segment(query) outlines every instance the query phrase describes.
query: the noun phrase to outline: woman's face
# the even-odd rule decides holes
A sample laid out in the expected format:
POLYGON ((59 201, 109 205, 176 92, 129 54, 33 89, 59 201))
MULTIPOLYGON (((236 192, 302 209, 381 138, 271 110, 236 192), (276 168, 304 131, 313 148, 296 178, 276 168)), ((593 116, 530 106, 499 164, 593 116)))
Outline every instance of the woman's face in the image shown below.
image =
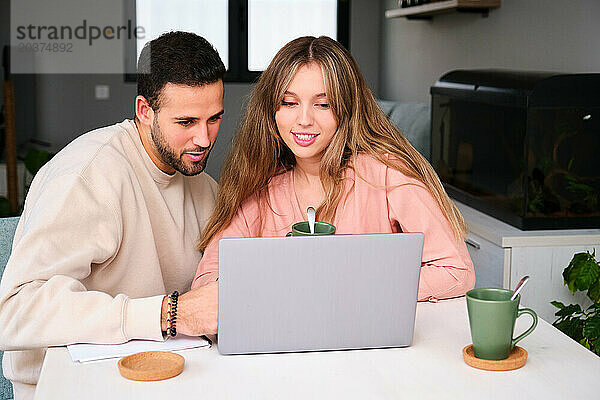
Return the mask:
POLYGON ((330 143, 337 129, 337 122, 331 108, 326 94, 325 85, 321 68, 317 63, 311 63, 300 67, 284 94, 283 100, 275 114, 275 119, 280 136, 294 154, 297 160, 320 161, 325 150, 330 143))

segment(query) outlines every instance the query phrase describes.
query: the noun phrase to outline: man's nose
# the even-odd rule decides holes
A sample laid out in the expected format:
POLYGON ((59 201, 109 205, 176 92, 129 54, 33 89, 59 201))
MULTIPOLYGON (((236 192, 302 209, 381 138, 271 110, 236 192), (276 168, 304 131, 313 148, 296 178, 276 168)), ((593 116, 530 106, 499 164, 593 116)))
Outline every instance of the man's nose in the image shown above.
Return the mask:
POLYGON ((203 147, 205 148, 210 147, 210 139, 208 133, 208 129, 207 124, 203 123, 197 125, 196 129, 194 130, 194 134, 192 138, 192 143, 196 146, 203 147))

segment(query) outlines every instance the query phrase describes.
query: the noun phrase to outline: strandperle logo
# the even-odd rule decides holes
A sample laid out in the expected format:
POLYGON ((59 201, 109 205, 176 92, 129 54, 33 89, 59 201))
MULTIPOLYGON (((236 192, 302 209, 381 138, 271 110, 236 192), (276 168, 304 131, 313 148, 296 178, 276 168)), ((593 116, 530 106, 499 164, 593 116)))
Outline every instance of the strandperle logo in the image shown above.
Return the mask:
POLYGON ((19 40, 42 41, 61 41, 77 39, 82 40, 87 40, 89 46, 92 46, 94 41, 102 39, 112 40, 115 39, 119 40, 123 38, 130 39, 141 39, 145 38, 145 29, 141 26, 134 26, 131 20, 128 20, 126 25, 113 26, 109 25, 104 26, 88 25, 88 21, 84 19, 81 25, 74 27, 66 25, 57 26, 49 25, 36 25, 30 24, 26 26, 22 25, 16 27, 16 38, 19 40))

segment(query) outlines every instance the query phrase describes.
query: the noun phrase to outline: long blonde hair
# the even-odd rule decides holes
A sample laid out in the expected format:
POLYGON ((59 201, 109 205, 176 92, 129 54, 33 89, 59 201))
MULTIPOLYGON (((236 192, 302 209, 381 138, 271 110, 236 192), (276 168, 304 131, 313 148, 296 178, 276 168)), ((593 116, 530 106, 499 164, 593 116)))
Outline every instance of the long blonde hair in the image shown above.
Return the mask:
POLYGON ((213 237, 229 224, 243 202, 253 196, 263 203, 268 202, 267 187, 271 178, 294 167, 296 158, 278 134, 275 117, 285 92, 299 68, 310 63, 316 63, 323 69, 327 97, 338 124, 336 133, 323 155, 320 166, 320 177, 325 193, 325 200, 317 210, 317 218, 322 221, 333 221, 337 207, 342 197, 344 172, 349 166, 349 161, 361 153, 369 155, 387 166, 423 183, 436 201, 450 225, 457 239, 465 236, 466 228, 463 218, 444 190, 436 173, 428 162, 392 124, 378 106, 355 61, 349 52, 337 42, 329 37, 300 37, 286 44, 275 56, 268 67, 261 75, 250 97, 245 115, 239 128, 231 150, 223 166, 216 205, 197 247, 203 251, 213 237))

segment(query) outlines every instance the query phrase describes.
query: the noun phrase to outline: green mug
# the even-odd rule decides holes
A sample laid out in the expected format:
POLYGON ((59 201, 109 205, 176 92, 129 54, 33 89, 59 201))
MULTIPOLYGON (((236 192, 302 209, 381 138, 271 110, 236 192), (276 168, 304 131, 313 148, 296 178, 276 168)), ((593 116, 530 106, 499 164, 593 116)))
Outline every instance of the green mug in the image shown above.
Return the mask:
POLYGON ((502 360, 508 357, 515 344, 534 331, 538 321, 537 314, 532 310, 527 308, 519 309, 520 295, 518 295, 514 301, 509 301, 514 291, 505 289, 487 288, 477 288, 467 292, 466 296, 469 320, 474 353, 476 358, 491 360, 502 360), (528 314, 532 316, 533 322, 530 328, 514 339, 513 334, 516 319, 523 314, 528 314))
POLYGON ((292 231, 288 232, 286 236, 311 236, 326 235, 330 235, 335 233, 335 226, 325 222, 315 222, 314 232, 315 233, 311 235, 308 221, 301 221, 303 222, 298 222, 292 225, 292 231))

